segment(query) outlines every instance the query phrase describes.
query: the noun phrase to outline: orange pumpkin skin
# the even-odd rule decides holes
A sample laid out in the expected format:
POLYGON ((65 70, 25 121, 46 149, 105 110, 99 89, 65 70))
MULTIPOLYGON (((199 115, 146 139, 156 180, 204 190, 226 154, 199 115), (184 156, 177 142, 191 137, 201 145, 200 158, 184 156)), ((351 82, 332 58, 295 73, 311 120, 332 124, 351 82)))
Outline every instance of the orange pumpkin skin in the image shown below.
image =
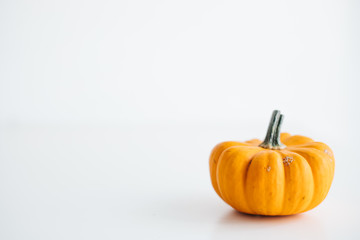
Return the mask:
POLYGON ((333 179, 334 173, 335 162, 332 150, 325 144, 320 142, 315 142, 310 138, 297 135, 292 136, 287 133, 283 133, 279 136, 281 141, 286 148, 274 150, 259 147, 261 141, 256 139, 245 142, 224 142, 215 146, 210 157, 210 172, 212 184, 218 195, 227 203, 235 209, 244 213, 256 215, 290 215, 305 212, 315 207, 324 200, 330 188, 333 179))

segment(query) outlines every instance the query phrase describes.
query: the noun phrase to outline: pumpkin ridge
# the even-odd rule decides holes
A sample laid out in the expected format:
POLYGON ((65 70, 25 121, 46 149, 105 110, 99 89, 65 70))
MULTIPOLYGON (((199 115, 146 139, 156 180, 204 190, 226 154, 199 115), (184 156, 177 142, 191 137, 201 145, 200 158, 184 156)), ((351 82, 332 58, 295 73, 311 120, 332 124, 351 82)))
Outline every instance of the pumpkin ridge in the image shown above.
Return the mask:
MULTIPOLYGON (((284 207, 282 210, 282 215, 296 214, 307 210, 313 201, 314 196, 315 182, 314 177, 313 170, 310 165, 306 158, 300 154, 292 151, 288 149, 284 149, 283 153, 285 157, 286 156, 286 152, 290 153, 292 155, 297 157, 303 161, 307 165, 311 172, 311 179, 313 187, 312 191, 312 195, 310 196, 311 200, 305 205, 303 205, 303 207, 301 202, 298 202, 296 207, 294 209, 293 208, 291 213, 286 213, 284 207)), ((287 182, 285 182, 284 188, 285 186, 284 197, 284 201, 285 203, 286 186, 287 182)), ((285 175, 285 179, 287 179, 286 176, 286 171, 284 171, 285 175)), ((284 164, 284 168, 286 167, 284 164)))
MULTIPOLYGON (((326 197, 330 189, 331 183, 333 179, 333 166, 331 166, 327 164, 326 163, 327 167, 326 169, 323 167, 326 165, 321 164, 321 168, 319 169, 315 169, 313 168, 318 167, 319 163, 317 163, 317 159, 321 159, 322 160, 325 154, 325 153, 315 148, 294 148, 290 151, 295 152, 305 158, 309 165, 310 165, 314 180, 314 194, 313 198, 311 202, 306 210, 307 211, 312 209, 319 205, 326 197), (318 171, 323 170, 324 168, 326 172, 327 171, 325 176, 331 175, 332 177, 330 181, 326 178, 319 181, 318 180, 320 174, 315 174, 314 170, 318 171), (315 161, 312 163, 310 163, 308 157, 312 158, 310 157, 316 153, 316 158, 312 157, 315 161), (331 173, 330 175, 329 171, 330 169, 331 173), (326 186, 326 188, 323 187, 326 186)), ((329 156, 325 159, 331 160, 329 156)))
MULTIPOLYGON (((252 156, 251 157, 250 161, 246 168, 246 174, 244 184, 245 195, 245 199, 246 203, 252 214, 269 215, 273 215, 267 212, 264 212, 264 209, 258 208, 257 207, 259 206, 254 206, 254 202, 258 200, 254 199, 251 199, 251 194, 248 194, 255 190, 251 190, 252 183, 250 182, 249 175, 249 170, 252 165, 254 162, 254 160, 258 162, 259 162, 263 161, 263 157, 269 158, 270 154, 275 154, 276 156, 275 158, 281 159, 281 156, 277 150, 275 150, 263 149, 263 150, 256 153, 252 156)), ((263 205, 265 200, 261 199, 264 201, 257 202, 261 205, 263 205)), ((266 184, 265 182, 265 184, 261 184, 261 186, 265 188, 266 184)), ((268 180, 265 177, 264 181, 268 180)), ((256 172, 258 169, 254 168, 256 172)), ((266 160, 269 161, 269 159, 266 160)), ((267 208, 266 206, 265 209, 267 208)))
POLYGON ((242 185, 244 196, 244 204, 248 210, 248 212, 246 213, 252 214, 256 213, 251 207, 249 203, 248 196, 248 194, 246 192, 247 185, 247 181, 248 171, 252 163, 255 156, 262 152, 267 151, 266 149, 259 150, 261 151, 256 152, 250 156, 249 156, 248 160, 249 162, 246 166, 244 178, 243 178, 244 180, 242 184, 243 186, 242 185))
MULTIPOLYGON (((236 158, 231 160, 233 161, 246 162, 251 160, 251 159, 261 148, 254 146, 235 146, 226 149, 221 155, 219 159, 216 172, 217 178, 217 185, 222 199, 231 206, 241 212, 252 213, 249 210, 248 204, 246 200, 244 184, 245 180, 244 175, 237 175, 232 174, 232 177, 235 178, 238 176, 238 180, 242 181, 241 187, 230 187, 232 191, 229 191, 229 186, 232 185, 228 181, 234 180, 232 179, 220 180, 219 176, 227 174, 230 168, 224 164, 229 164, 229 162, 224 163, 223 160, 229 160, 233 156, 237 156, 238 152, 248 153, 249 155, 244 158, 236 158), (237 150, 229 154, 228 151, 235 148, 239 148, 237 150), (249 153, 249 149, 252 149, 252 153, 249 153), (218 172, 221 171, 221 174, 218 172), (234 199, 234 195, 236 196, 234 199), (241 201, 241 203, 238 202, 241 201)), ((246 173, 244 167, 247 168, 248 164, 246 166, 242 166, 237 171, 246 173)))
POLYGON ((216 175, 216 171, 218 163, 219 158, 222 153, 228 148, 234 146, 242 146, 242 144, 241 142, 231 141, 225 141, 227 142, 222 142, 216 145, 210 155, 209 165, 210 169, 211 182, 213 186, 216 193, 222 198, 217 185, 216 175))
MULTIPOLYGON (((222 192, 221 187, 219 181, 219 175, 218 170, 219 172, 219 167, 223 159, 223 157, 230 149, 234 149, 242 146, 232 146, 227 148, 222 151, 218 158, 217 165, 215 171, 215 175, 217 187, 219 191, 220 197, 226 202, 233 207, 233 205, 229 203, 225 200, 223 190, 222 192)), ((235 155, 236 152, 234 152, 229 156, 234 155, 235 155)))
POLYGON ((280 133, 280 141, 283 142, 288 138, 292 136, 292 135, 286 132, 282 132, 284 133, 280 133))
POLYGON ((314 140, 308 137, 300 135, 294 135, 287 137, 284 141, 283 139, 283 144, 284 144, 289 147, 291 147, 308 143, 313 142, 314 142, 314 140), (300 141, 300 143, 299 144, 296 142, 300 141))
POLYGON ((292 146, 288 148, 292 149, 290 148, 295 148, 300 149, 298 148, 309 149, 316 150, 316 152, 318 151, 319 153, 325 157, 329 157, 330 159, 330 161, 334 161, 334 156, 332 151, 330 147, 324 143, 320 142, 309 142, 311 143, 307 143, 300 145, 292 146), (310 144, 316 144, 321 146, 324 147, 324 150, 316 148, 315 146, 311 146, 310 144))
POLYGON ((310 167, 312 174, 312 179, 314 186, 314 192, 311 200, 306 208, 304 208, 304 211, 308 211, 310 207, 313 203, 314 202, 315 194, 316 183, 313 170, 309 162, 306 157, 299 153, 288 150, 290 151, 293 153, 300 155, 308 164, 310 167))
POLYGON ((252 155, 249 159, 250 159, 249 162, 246 167, 244 179, 243 186, 244 192, 245 194, 244 201, 247 207, 250 211, 248 212, 255 213, 257 212, 255 211, 254 211, 249 203, 249 201, 247 191, 247 182, 248 172, 251 165, 255 156, 265 151, 263 150, 252 155))

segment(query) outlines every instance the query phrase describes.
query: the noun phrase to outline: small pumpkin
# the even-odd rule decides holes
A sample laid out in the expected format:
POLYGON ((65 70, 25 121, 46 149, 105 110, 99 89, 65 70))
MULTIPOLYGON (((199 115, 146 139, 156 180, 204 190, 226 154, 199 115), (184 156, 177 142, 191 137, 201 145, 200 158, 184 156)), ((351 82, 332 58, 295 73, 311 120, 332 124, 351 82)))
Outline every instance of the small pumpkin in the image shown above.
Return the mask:
POLYGON ((210 174, 213 187, 218 195, 227 203, 235 209, 244 213, 258 215, 290 215, 305 212, 315 207, 324 200, 330 188, 334 174, 335 161, 333 153, 329 146, 320 142, 316 142, 310 138, 298 135, 291 135, 287 133, 280 133, 280 128, 284 117, 279 111, 275 110, 272 115, 266 136, 263 142, 257 139, 242 142, 230 141, 221 143, 215 146, 210 157, 210 174))

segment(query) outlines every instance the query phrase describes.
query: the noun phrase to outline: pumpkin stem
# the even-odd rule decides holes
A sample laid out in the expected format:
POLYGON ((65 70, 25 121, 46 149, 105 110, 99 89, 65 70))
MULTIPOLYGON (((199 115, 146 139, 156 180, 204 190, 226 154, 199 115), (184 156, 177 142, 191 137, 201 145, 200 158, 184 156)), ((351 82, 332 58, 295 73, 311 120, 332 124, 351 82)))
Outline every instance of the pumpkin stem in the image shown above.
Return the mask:
POLYGON ((276 126, 275 131, 273 137, 273 143, 276 148, 277 149, 281 149, 285 148, 285 145, 282 144, 280 140, 280 131, 284 116, 282 113, 279 117, 278 122, 276 126))
POLYGON ((281 142, 280 139, 280 129, 283 119, 283 115, 279 113, 281 112, 278 110, 274 110, 272 114, 267 132, 266 136, 264 140, 259 146, 263 148, 270 149, 281 149, 285 147, 281 142))

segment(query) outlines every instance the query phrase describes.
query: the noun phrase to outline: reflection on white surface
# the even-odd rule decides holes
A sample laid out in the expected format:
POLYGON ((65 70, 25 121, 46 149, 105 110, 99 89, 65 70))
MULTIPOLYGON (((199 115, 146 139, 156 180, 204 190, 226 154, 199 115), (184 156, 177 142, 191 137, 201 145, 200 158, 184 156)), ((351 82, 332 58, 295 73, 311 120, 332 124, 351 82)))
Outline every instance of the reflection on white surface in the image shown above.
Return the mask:
POLYGON ((215 228, 214 233, 214 239, 221 239, 221 235, 227 239, 238 239, 241 237, 251 236, 252 239, 263 239, 265 235, 267 239, 289 239, 290 235, 292 235, 291 239, 326 239, 326 229, 324 229, 323 225, 316 215, 309 214, 301 214, 290 216, 267 217, 242 214, 234 210, 227 213, 225 215, 219 222, 215 228))

